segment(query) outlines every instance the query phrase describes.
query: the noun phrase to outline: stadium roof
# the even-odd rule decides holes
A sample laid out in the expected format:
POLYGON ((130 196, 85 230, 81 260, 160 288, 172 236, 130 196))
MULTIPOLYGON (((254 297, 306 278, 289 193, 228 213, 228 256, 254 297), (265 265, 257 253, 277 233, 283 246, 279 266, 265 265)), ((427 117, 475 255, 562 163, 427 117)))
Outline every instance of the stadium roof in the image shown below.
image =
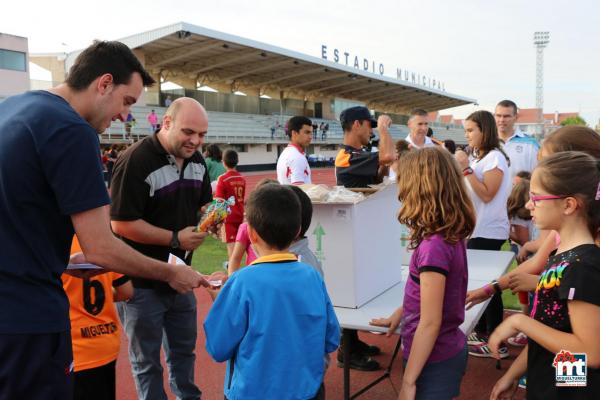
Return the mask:
POLYGON ((369 108, 389 112, 406 113, 409 109, 418 107, 433 111, 477 102, 476 100, 381 75, 244 38, 181 22, 120 39, 132 49, 143 51, 146 68, 154 74, 169 78, 175 76, 194 80, 202 85, 228 85, 232 91, 253 89, 261 93, 284 91, 286 97, 312 99, 326 97, 337 97, 366 103, 369 108))

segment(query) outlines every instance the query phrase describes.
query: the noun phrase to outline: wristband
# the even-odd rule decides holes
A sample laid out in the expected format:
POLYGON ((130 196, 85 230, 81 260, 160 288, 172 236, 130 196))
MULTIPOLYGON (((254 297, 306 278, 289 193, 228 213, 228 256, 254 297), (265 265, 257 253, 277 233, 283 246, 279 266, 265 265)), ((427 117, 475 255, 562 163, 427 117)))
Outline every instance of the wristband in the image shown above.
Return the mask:
POLYGON ((494 291, 491 285, 489 284, 487 284, 482 288, 488 297, 489 297, 493 296, 494 292, 494 291))
POLYGON ((466 167, 462 172, 465 177, 469 175, 473 174, 474 171, 473 170, 471 167, 466 167))
POLYGON ((501 293, 502 291, 502 290, 497 280, 493 280, 491 283, 491 284, 493 287, 495 292, 497 293, 501 293))

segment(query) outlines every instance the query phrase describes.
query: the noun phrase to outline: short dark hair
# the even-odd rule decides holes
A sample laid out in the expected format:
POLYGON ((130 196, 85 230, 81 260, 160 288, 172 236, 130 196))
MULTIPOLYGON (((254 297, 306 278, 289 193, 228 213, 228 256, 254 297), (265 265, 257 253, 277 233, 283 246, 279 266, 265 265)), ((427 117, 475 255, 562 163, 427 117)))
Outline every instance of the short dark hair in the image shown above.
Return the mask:
POLYGON ((294 185, 288 186, 294 191, 297 196, 300 203, 301 209, 301 227, 300 232, 298 236, 300 238, 305 236, 305 234, 310 226, 312 220, 312 216, 313 210, 312 203, 310 199, 306 193, 299 187, 294 185))
POLYGON ((286 134, 291 138, 292 134, 292 131, 300 132, 301 128, 302 130, 303 125, 313 126, 312 122, 309 118, 302 116, 295 116, 291 118, 290 118, 287 124, 287 130, 286 134))
POLYGON ((444 141, 444 146, 451 154, 455 154, 456 150, 457 147, 455 142, 453 140, 449 139, 445 140, 444 141))
POLYGON ((75 91, 83 91, 97 78, 105 74, 112 74, 114 85, 128 84, 131 80, 133 72, 137 72, 141 75, 142 81, 144 86, 150 86, 156 82, 142 65, 128 46, 120 42, 114 41, 95 41, 92 45, 88 47, 79 54, 71 68, 65 81, 68 86, 75 91))
POLYGON ((396 143, 395 145, 395 149, 399 157, 400 156, 410 150, 410 143, 407 141, 403 139, 399 139, 396 143))
POLYGON ((415 116, 421 116, 426 117, 428 116, 428 112, 423 109, 419 108, 412 109, 409 115, 409 119, 415 116))
POLYGON ((271 184, 266 184, 253 191, 250 195, 245 208, 248 225, 254 229, 259 237, 269 246, 278 250, 286 250, 297 237, 301 227, 301 206, 297 196, 292 189, 286 186, 271 184))
POLYGON ((503 100, 499 102, 496 107, 508 107, 513 108, 514 113, 516 116, 518 109, 516 103, 510 100, 503 100))
POLYGON ((349 132, 352 128, 352 124, 353 126, 354 121, 341 121, 341 124, 343 132, 349 132))
POLYGON ((206 146, 205 151, 205 156, 220 162, 222 159, 222 154, 221 150, 218 145, 214 144, 210 144, 206 146))
POLYGON ((517 173, 516 176, 522 179, 531 180, 531 172, 523 170, 517 173))
POLYGON ((223 163, 229 168, 235 168, 238 164, 239 161, 238 154, 235 150, 231 149, 228 149, 224 151, 223 156, 223 163))

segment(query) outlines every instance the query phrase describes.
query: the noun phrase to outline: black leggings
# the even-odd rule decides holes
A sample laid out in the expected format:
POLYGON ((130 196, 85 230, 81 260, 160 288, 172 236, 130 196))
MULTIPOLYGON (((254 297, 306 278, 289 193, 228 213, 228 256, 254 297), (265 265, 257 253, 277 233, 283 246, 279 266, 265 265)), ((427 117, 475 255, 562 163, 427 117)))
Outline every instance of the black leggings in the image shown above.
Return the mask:
POLYGON ((74 383, 74 395, 73 400, 114 400, 116 397, 116 360, 105 365, 77 372, 75 372, 73 377, 74 383))
MULTIPOLYGON (((492 297, 482 316, 475 327, 475 331, 481 334, 489 335, 503 322, 503 305, 501 293, 495 293, 492 297)), ((479 238, 473 238, 468 240, 467 245, 467 249, 490 250, 499 251, 506 240, 479 238)))

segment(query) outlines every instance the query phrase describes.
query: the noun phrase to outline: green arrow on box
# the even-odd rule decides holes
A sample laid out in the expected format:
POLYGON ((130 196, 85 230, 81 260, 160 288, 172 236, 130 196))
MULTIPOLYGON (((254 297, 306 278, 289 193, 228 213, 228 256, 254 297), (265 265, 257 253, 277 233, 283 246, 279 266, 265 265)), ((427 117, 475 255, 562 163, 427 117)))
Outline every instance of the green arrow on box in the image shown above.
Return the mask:
POLYGON ((312 234, 316 236, 317 246, 316 251, 318 252, 322 251, 322 236, 327 235, 319 222, 314 230, 312 234))

